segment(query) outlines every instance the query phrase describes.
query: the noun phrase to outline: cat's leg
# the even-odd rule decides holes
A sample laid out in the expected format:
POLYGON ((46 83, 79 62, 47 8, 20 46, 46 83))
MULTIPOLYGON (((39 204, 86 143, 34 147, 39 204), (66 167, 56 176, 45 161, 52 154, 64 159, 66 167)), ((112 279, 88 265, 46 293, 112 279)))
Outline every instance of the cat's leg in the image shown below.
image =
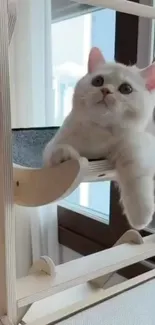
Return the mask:
POLYGON ((143 133, 139 133, 135 134, 132 134, 132 137, 124 138, 120 140, 112 151, 112 159, 115 164, 118 177, 118 181, 120 189, 121 199, 124 209, 124 211, 128 219, 131 226, 137 229, 142 229, 148 225, 152 220, 154 212, 154 186, 155 164, 155 138, 148 134, 143 133))
MULTIPOLYGON (((131 226, 136 229, 142 229, 149 224, 152 220, 153 215, 154 211, 154 189, 153 170, 147 166, 146 162, 138 160, 138 154, 135 150, 129 158, 128 154, 118 157, 116 164, 116 168, 118 176, 118 181, 120 189, 121 195, 121 199, 124 209, 124 211, 128 219, 131 226)), ((128 152, 132 153, 131 152, 130 148, 128 148, 128 152)))
MULTIPOLYGON (((142 176, 138 176, 138 172, 137 177, 134 179, 127 179, 123 178, 120 182, 119 184, 121 192, 121 199, 124 209, 124 211, 129 221, 130 225, 134 228, 138 230, 142 229, 148 225, 152 220, 153 215, 154 211, 154 185, 153 178, 149 175, 142 176)), ((126 169, 126 173, 131 172, 130 169, 126 169)))
POLYGON ((44 165, 48 167, 52 167, 57 165, 65 161, 72 159, 78 159, 80 156, 76 150, 70 146, 68 145, 59 145, 51 146, 50 142, 46 147, 43 154, 43 159, 44 165))

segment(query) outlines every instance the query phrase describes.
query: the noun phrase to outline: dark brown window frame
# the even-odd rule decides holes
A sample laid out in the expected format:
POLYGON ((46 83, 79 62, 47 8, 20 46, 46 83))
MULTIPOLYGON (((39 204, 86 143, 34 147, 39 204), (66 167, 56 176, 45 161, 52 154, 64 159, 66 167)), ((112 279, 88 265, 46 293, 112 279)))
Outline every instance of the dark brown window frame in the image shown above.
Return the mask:
MULTIPOLYGON (((63 207, 65 206, 58 205, 58 238, 60 244, 69 248, 76 252, 77 252, 84 256, 112 247, 117 240, 124 232, 130 229, 130 227, 125 217, 119 204, 119 195, 118 191, 113 182, 111 183, 110 192, 111 199, 110 202, 110 216, 109 225, 94 218, 86 216, 85 214, 81 214, 80 212, 76 212, 69 208, 63 207)), ((137 263, 124 269, 121 269, 118 273, 123 276, 130 278, 148 271, 149 267, 141 263, 137 263)), ((148 235, 147 231, 143 231, 140 233, 144 236, 148 235)))
MULTIPOLYGON (((118 189, 114 182, 111 182, 110 191, 110 219, 108 225, 95 219, 91 218, 80 212, 78 213, 68 208, 58 205, 58 231, 59 243, 83 255, 86 255, 94 253, 98 251, 106 249, 112 246, 124 232, 130 229, 129 223, 124 215, 120 204, 119 203, 120 198, 118 189)), ((139 17, 122 13, 116 12, 115 44, 115 61, 128 65, 137 63, 138 34, 139 17)), ((147 271, 149 267, 140 262, 118 272, 128 278, 138 275, 147 271)), ((148 235, 147 231, 142 231, 142 235, 148 235)), ((139 3, 139 0, 133 0, 131 1, 139 3)))

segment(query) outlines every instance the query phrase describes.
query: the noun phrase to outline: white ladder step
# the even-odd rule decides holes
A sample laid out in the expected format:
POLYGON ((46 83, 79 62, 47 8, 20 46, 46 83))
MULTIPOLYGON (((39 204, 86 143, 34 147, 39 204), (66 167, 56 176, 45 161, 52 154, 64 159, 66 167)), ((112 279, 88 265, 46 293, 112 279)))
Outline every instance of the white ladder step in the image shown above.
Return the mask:
POLYGON ((137 244, 127 243, 105 250, 101 252, 84 257, 78 259, 61 265, 57 266, 55 270, 55 276, 49 276, 42 272, 31 275, 17 280, 17 303, 18 307, 22 307, 49 296, 77 285, 82 284, 86 282, 104 275, 117 271, 117 270, 146 259, 151 257, 155 255, 155 235, 151 235, 144 238, 144 244, 137 244))

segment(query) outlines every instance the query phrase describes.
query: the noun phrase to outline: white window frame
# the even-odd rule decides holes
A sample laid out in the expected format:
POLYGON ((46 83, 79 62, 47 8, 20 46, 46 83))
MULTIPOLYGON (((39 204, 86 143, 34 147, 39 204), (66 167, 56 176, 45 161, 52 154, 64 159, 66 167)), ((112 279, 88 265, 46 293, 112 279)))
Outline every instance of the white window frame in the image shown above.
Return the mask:
MULTIPOLYGON (((153 32, 154 34, 154 20, 140 17, 139 19, 139 23, 138 42, 138 55, 137 64, 139 68, 143 68, 148 65, 149 65, 153 58, 154 37, 153 32), (153 42, 152 40, 153 38, 153 42)), ((154 0, 141 0, 140 3, 141 4, 150 5, 148 6, 153 6, 154 2, 154 0)))

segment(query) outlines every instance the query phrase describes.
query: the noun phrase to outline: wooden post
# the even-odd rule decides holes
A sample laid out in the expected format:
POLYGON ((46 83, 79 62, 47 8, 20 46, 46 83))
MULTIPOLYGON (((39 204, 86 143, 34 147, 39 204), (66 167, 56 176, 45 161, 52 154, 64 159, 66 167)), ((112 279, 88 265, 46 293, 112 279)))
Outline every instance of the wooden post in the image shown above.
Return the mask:
POLYGON ((0 0, 0 318, 7 315, 11 323, 16 324, 17 320, 16 295, 16 270, 15 247, 15 217, 13 209, 13 193, 12 160, 11 126, 10 101, 9 74, 8 47, 9 43, 8 36, 8 12, 7 14, 8 5, 7 0, 0 0))

